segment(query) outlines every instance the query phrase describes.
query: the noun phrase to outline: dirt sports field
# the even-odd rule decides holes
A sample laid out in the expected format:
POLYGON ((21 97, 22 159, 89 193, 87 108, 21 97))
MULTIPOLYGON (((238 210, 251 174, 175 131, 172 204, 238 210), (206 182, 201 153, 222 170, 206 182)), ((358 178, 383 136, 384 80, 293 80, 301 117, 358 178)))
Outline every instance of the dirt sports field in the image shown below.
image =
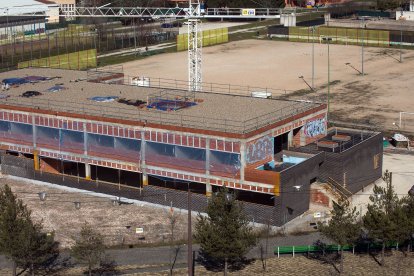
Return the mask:
MULTIPOLYGON (((403 50, 403 63, 399 63, 399 50, 382 48, 371 48, 365 47, 364 57, 365 76, 361 76, 356 70, 361 70, 361 46, 330 45, 331 77, 331 119, 339 121, 351 121, 362 124, 379 126, 382 130, 397 131, 392 122, 398 122, 399 111, 414 112, 414 98, 412 91, 414 84, 414 51, 403 50)), ((203 82, 226 83, 249 86, 277 88, 297 96, 310 96, 322 101, 326 101, 328 72, 328 53, 326 44, 315 43, 315 82, 318 92, 310 92, 304 80, 311 84, 312 72, 312 44, 257 40, 244 40, 203 49, 203 82), (298 78, 304 75, 304 79, 298 78)), ((179 52, 154 56, 147 59, 124 63, 124 70, 127 75, 187 80, 187 52, 179 52)), ((414 115, 406 117, 402 124, 406 130, 414 133, 414 115)))

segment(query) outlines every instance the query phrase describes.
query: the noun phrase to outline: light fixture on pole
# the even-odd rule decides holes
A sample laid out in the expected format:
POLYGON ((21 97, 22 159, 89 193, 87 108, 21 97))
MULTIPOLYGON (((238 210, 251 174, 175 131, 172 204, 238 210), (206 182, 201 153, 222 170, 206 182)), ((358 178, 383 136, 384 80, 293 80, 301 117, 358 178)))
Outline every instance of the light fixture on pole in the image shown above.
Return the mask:
POLYGON ((75 203, 74 201, 75 209, 78 210, 81 208, 81 202, 76 201, 75 203))
POLYGON ((295 185, 297 186, 293 186, 294 190, 296 191, 300 191, 302 186, 300 185, 295 185))
POLYGON ((313 87, 310 85, 309 84, 304 78, 304 76, 299 76, 298 78, 303 80, 308 87, 313 91, 313 87))
POLYGON ((352 63, 347 62, 347 63, 344 64, 350 67, 356 71, 359 73, 357 74, 362 74, 362 72, 360 71, 351 64, 352 63))
POLYGON ((45 192, 39 192, 38 194, 39 198, 42 202, 46 200, 47 197, 47 193, 45 192))
POLYGON ((119 206, 121 203, 121 198, 120 197, 116 197, 116 198, 112 200, 113 207, 114 206, 119 206))

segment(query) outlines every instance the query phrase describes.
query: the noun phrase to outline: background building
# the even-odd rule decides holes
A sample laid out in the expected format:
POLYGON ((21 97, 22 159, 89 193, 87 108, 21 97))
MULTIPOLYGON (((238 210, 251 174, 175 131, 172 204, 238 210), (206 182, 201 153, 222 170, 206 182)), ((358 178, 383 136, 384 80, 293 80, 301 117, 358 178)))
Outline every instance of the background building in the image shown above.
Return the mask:
POLYGON ((39 12, 48 12, 49 10, 48 5, 37 1, 31 0, 17 0, 13 1, 0 1, 0 39, 10 39, 14 36, 28 34, 43 33, 45 30, 46 17, 34 16, 28 16, 31 14, 39 12), (28 15, 22 16, 17 16, 23 13, 28 15))
POLYGON ((401 9, 400 11, 396 11, 396 20, 401 20, 414 21, 414 0, 410 0, 409 7, 408 5, 408 10, 405 10, 401 9))

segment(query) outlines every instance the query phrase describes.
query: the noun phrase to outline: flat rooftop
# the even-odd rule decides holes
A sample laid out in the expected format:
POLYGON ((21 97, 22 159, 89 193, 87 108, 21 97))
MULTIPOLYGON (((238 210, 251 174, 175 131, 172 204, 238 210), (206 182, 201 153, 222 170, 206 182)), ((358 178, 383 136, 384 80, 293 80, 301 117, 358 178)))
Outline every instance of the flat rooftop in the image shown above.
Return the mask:
MULTIPOLYGON (((117 102, 95 102, 88 99, 97 96, 115 96, 129 100, 135 100, 147 101, 149 96, 159 94, 167 89, 87 82, 87 72, 44 68, 29 68, 0 73, 0 81, 9 78, 20 78, 29 76, 58 77, 54 79, 35 83, 28 83, 0 92, 10 97, 5 99, 1 97, 0 104, 20 107, 26 107, 44 110, 88 115, 116 119, 142 122, 198 129, 240 134, 246 134, 295 115, 303 113, 322 105, 318 103, 276 99, 265 99, 234 95, 197 92, 195 94, 197 105, 173 111, 163 111, 155 109, 142 108, 117 102), (20 96, 27 91, 38 91, 43 95, 26 98, 20 96), (57 84, 67 88, 58 92, 49 92, 48 89, 57 84)), ((183 93, 183 91, 168 89, 172 92, 183 93)))

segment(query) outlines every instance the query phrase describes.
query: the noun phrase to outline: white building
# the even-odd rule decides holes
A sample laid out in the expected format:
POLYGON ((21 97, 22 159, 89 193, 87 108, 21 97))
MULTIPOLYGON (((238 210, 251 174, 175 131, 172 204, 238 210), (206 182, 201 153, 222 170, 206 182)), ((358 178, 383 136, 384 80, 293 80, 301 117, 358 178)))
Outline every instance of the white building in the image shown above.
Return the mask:
POLYGON ((409 9, 409 11, 402 11, 404 10, 398 11, 396 13, 396 20, 401 20, 414 21, 414 0, 410 0, 409 9))
MULTIPOLYGON (((58 4, 61 9, 65 9, 66 12, 70 13, 70 11, 73 11, 73 14, 75 14, 76 0, 52 0, 57 4, 58 4)), ((69 18, 67 17, 64 19, 68 20, 75 19, 73 18, 69 18)))
POLYGON ((30 16, 31 14, 38 13, 45 13, 49 11, 48 6, 42 3, 32 0, 15 0, 11 1, 0 1, 0 39, 10 39, 11 37, 26 34, 30 34, 43 33, 45 30, 46 16, 30 16))
POLYGON ((47 6, 48 8, 47 12, 46 10, 46 16, 49 24, 50 23, 58 23, 59 21, 59 4, 55 2, 57 1, 41 0, 36 0, 34 1, 39 2, 47 6))

